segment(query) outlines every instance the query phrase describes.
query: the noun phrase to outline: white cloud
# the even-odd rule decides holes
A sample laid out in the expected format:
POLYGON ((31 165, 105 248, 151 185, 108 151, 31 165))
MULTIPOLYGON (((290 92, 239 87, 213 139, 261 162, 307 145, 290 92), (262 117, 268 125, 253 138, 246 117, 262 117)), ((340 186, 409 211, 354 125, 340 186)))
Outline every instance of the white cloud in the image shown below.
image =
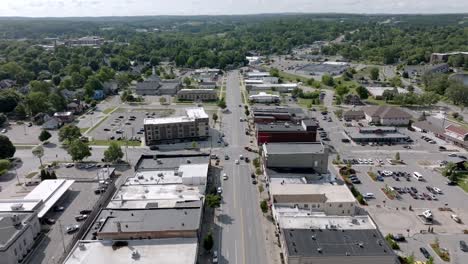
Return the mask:
POLYGON ((315 13, 323 12, 354 13, 459 13, 468 12, 468 1, 454 0, 437 1, 433 0, 359 0, 0 0, 0 16, 62 17, 67 16, 110 16, 114 15, 125 16, 152 15, 185 15, 248 14, 294 12, 315 13))

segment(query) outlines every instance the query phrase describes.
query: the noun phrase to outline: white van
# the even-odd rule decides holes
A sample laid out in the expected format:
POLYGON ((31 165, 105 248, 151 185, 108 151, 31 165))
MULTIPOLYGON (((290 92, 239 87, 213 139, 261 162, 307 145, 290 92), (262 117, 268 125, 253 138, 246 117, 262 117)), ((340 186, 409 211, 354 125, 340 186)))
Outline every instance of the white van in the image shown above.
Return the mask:
POLYGON ((413 177, 417 179, 419 181, 423 181, 423 177, 422 174, 421 174, 418 172, 413 172, 413 177))

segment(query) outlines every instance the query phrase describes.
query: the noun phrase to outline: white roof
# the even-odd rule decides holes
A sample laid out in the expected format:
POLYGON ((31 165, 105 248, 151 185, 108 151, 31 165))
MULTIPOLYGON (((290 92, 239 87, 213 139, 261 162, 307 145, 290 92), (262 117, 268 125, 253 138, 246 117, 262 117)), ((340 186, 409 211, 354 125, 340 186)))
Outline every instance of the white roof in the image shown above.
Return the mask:
POLYGON ((279 96, 277 95, 272 94, 268 94, 264 92, 260 92, 260 93, 248 96, 250 97, 248 98, 275 98, 279 98, 279 96))
POLYGON ((345 66, 349 64, 350 63, 344 62, 329 61, 325 61, 324 63, 323 61, 323 64, 332 65, 336 65, 345 66))
POLYGON ((186 116, 167 117, 161 118, 146 118, 144 119, 144 123, 145 125, 150 124, 162 124, 177 123, 192 122, 196 119, 201 118, 208 118, 208 116, 202 107, 196 107, 194 108, 187 108, 186 111, 186 116))
POLYGON ((261 80, 253 79, 255 80, 250 79, 246 79, 243 81, 247 84, 263 84, 264 81, 260 79, 261 80))
POLYGON ((354 202, 356 201, 354 197, 351 192, 346 185, 317 184, 291 184, 271 183, 270 186, 271 195, 289 195, 297 197, 297 200, 300 201, 300 196, 320 195, 324 195, 326 198, 326 203, 343 202, 354 202))
POLYGON ((277 215, 278 222, 281 228, 288 229, 326 229, 335 228, 341 230, 361 230, 376 229, 376 226, 368 215, 346 216, 329 216, 322 214, 310 214, 310 210, 308 211, 309 215, 305 212, 297 209, 295 213, 293 208, 284 208, 289 211, 283 211, 282 208, 275 207, 275 211, 277 215))
POLYGON ((179 168, 179 172, 181 173, 183 178, 203 177, 207 178, 208 172, 208 163, 204 164, 181 164, 179 168))
POLYGON ((186 113, 188 117, 193 119, 202 118, 208 118, 208 116, 202 107, 198 107, 194 108, 188 108, 186 109, 186 113))
POLYGON ((126 241, 128 245, 114 249, 111 245, 115 242, 106 240, 84 241, 79 241, 75 246, 70 254, 63 263, 66 264, 93 264, 98 263, 129 264, 133 263, 142 264, 151 264, 155 263, 162 264, 192 264, 196 262, 198 244, 196 238, 175 238, 173 239, 158 239, 130 240, 126 241), (132 252, 138 252, 139 258, 132 258, 132 252))
POLYGON ((0 212, 5 212, 24 211, 33 211, 42 207, 42 200, 38 199, 1 199, 0 202, 0 212))
POLYGON ((176 202, 193 201, 199 201, 204 197, 203 194, 204 186, 201 187, 197 186, 188 186, 180 184, 173 184, 169 185, 126 185, 121 187, 116 193, 106 208, 146 208, 148 203, 157 203, 159 207, 175 207, 176 202))
POLYGON ((299 86, 295 83, 289 83, 277 84, 267 83, 263 83, 261 84, 256 84, 252 85, 253 87, 266 88, 270 87, 287 88, 295 88, 299 86))
POLYGON ((49 211, 62 196, 70 187, 75 181, 71 180, 58 179, 56 180, 45 180, 43 181, 27 195, 23 198, 28 199, 39 199, 44 202, 44 206, 38 214, 38 217, 41 218, 49 211))
POLYGON ((252 77, 264 77, 269 76, 271 75, 267 72, 251 72, 247 73, 247 76, 252 77))
MULTIPOLYGON (((395 88, 391 87, 366 87, 367 90, 374 96, 382 96, 385 90, 392 90, 395 88)), ((402 88, 397 88, 399 94, 400 93, 408 93, 408 91, 402 88)))

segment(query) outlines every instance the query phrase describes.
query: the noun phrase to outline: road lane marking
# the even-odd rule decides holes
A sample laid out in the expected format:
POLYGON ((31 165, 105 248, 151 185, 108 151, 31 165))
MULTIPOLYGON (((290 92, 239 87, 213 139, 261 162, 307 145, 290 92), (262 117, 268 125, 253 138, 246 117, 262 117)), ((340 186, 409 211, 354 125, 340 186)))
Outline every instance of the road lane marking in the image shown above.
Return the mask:
POLYGON ((246 263, 245 260, 245 236, 244 217, 242 208, 240 209, 241 217, 241 225, 242 233, 241 231, 242 243, 242 263, 246 263))
POLYGON ((237 244, 237 240, 235 240, 235 263, 237 263, 237 255, 238 257, 237 250, 238 252, 237 244))

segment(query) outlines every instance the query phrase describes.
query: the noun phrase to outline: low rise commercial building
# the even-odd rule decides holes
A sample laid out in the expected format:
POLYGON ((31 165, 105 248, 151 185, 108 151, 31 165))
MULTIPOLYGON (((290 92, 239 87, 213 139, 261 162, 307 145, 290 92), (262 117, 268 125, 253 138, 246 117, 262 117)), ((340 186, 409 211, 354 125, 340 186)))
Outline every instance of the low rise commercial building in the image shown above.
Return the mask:
POLYGON ((181 89, 177 94, 177 96, 178 100, 187 101, 214 101, 218 100, 218 94, 217 90, 213 89, 209 88, 211 89, 181 89))
POLYGON ((345 129, 345 134, 352 140, 357 143, 403 143, 407 142, 411 138, 406 135, 399 132, 397 128, 393 127, 363 127, 361 128, 353 128, 345 129))
POLYGON ((365 115, 364 111, 360 110, 349 110, 343 113, 343 119, 346 121, 351 121, 355 120, 356 121, 361 120, 365 118, 365 115))
POLYGON ((276 208, 294 208, 312 213, 322 212, 327 215, 355 215, 358 207, 356 200, 346 185, 318 184, 294 184, 272 183, 270 185, 270 193, 272 201, 274 205, 273 212, 274 217, 277 218, 276 208))
POLYGON ((72 112, 56 112, 55 114, 54 112, 54 117, 60 120, 61 122, 66 123, 70 123, 74 121, 74 116, 72 112))
POLYGON ((14 264, 21 263, 32 249, 40 233, 41 229, 38 213, 43 206, 42 200, 26 199, 10 199, 6 200, 0 200, 0 255, 1 263, 10 264, 14 264))
POLYGON ((264 77, 268 77, 271 75, 267 72, 261 72, 257 71, 253 71, 251 72, 247 72, 246 75, 247 79, 260 79, 260 80, 264 78, 264 77))
POLYGON ((178 79, 162 80, 156 73, 153 68, 153 74, 142 82, 136 84, 135 93, 142 96, 149 95, 173 95, 177 94, 181 86, 181 81, 178 79))
POLYGON ((383 99, 383 95, 385 91, 395 91, 399 93, 397 94, 404 94, 408 93, 408 91, 402 88, 388 87, 386 87, 370 86, 366 87, 366 88, 371 96, 377 99, 383 99))
POLYGON ((347 63, 333 62, 324 62, 322 63, 308 64, 300 67, 296 69, 297 72, 308 75, 320 75, 327 74, 333 76, 339 75, 346 71, 349 66, 347 63))
POLYGON ((299 122, 306 117, 303 110, 301 108, 285 107, 280 107, 276 106, 272 107, 264 106, 266 107, 251 107, 251 111, 254 123, 265 123, 288 122, 295 122, 295 123, 299 122))
POLYGON ((389 106, 370 106, 368 107, 364 107, 363 110, 365 114, 366 120, 371 123, 379 124, 385 126, 397 126, 408 125, 412 116, 400 108, 389 106))
POLYGON ((451 124, 447 126, 446 125, 444 136, 445 134, 445 139, 451 142, 455 145, 463 148, 468 149, 468 129, 455 125, 451 124))
POLYGON ((280 237, 282 249, 284 255, 285 263, 290 264, 307 264, 311 263, 332 264, 350 263, 351 264, 372 264, 376 263, 389 264, 395 264, 399 263, 396 255, 386 242, 384 238, 371 219, 367 216, 344 216, 296 215, 283 216, 279 221, 280 229, 280 237))
POLYGON ((158 118, 144 118, 145 140, 146 145, 153 145, 165 141, 181 140, 206 139, 209 135, 209 118, 203 108, 187 108, 185 116, 158 118))
POLYGON ((443 63, 448 61, 449 57, 454 56, 462 56, 466 58, 468 58, 468 52, 456 51, 455 52, 439 53, 433 53, 431 54, 430 63, 434 64, 439 63, 443 63))
POLYGON ((84 46, 88 47, 99 46, 103 44, 104 44, 104 39, 100 37, 96 36, 87 36, 83 37, 75 39, 70 39, 65 41, 65 45, 73 47, 84 47, 84 46))
POLYGON ((252 95, 249 96, 249 100, 254 103, 278 103, 280 102, 280 98, 278 95, 265 93, 266 92, 260 92, 260 93, 252 95))
POLYGON ((300 123, 291 123, 287 122, 283 123, 261 124, 256 124, 256 136, 258 144, 261 145, 265 143, 280 142, 316 142, 316 137, 318 125, 314 120, 309 119, 305 119, 300 121, 300 123))
POLYGON ((262 157, 267 168, 274 169, 310 169, 310 171, 320 174, 324 174, 328 172, 328 163, 329 149, 320 142, 306 143, 294 143, 289 142, 285 143, 265 143, 262 147, 262 157))
POLYGON ((262 83, 260 84, 250 84, 246 85, 246 87, 249 92, 268 91, 274 91, 282 93, 286 93, 291 92, 299 86, 295 83, 284 83, 280 84, 276 83, 262 83))
POLYGON ((197 259, 198 245, 196 238, 172 238, 168 239, 155 239, 133 240, 121 240, 117 241, 109 240, 82 240, 77 243, 63 263, 66 264, 81 264, 102 263, 125 264, 131 263, 148 264, 153 264, 156 262, 159 264, 195 264, 197 259))

